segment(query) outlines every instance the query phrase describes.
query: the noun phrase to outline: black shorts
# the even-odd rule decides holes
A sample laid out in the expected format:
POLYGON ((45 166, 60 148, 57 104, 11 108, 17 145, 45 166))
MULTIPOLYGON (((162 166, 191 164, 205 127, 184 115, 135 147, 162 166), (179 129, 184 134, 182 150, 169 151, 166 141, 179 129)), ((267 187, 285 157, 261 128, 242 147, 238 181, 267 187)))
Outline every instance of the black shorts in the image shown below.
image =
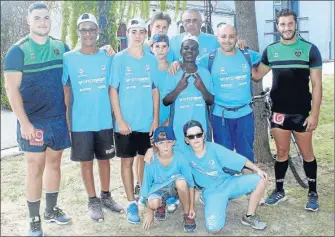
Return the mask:
POLYGON ((81 161, 79 162, 87 161, 91 161, 95 158, 99 160, 105 160, 113 158, 115 155, 115 151, 113 133, 113 129, 106 129, 101 131, 75 132, 71 132, 71 161, 81 161))
POLYGON ((146 151, 151 147, 149 133, 137 132, 132 132, 131 134, 127 135, 123 135, 119 133, 115 132, 116 155, 117 157, 124 158, 129 158, 134 157, 138 154, 139 155, 145 155, 146 151))
POLYGON ((277 128, 298 132, 306 132, 306 127, 308 126, 303 126, 303 125, 305 121, 308 116, 308 114, 286 114, 273 112, 271 116, 271 128, 277 128))

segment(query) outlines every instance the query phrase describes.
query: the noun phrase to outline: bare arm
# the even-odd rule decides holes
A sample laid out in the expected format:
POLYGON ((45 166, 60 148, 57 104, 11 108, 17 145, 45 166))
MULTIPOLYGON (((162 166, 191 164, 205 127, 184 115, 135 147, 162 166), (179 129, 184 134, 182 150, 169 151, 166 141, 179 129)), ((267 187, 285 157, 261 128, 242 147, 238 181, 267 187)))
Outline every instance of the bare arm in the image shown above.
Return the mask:
POLYGON ((69 131, 71 130, 69 129, 71 129, 69 116, 70 112, 70 92, 71 88, 68 86, 63 86, 64 94, 64 99, 66 107, 66 118, 69 131))
POLYGON ((253 163, 251 162, 247 159, 246 158, 246 162, 244 166, 256 172, 266 181, 268 180, 268 175, 253 163))
POLYGON ((262 79, 271 69, 271 68, 264 65, 265 64, 260 63, 257 68, 252 68, 252 79, 256 81, 258 81, 262 79))
POLYGON ((159 120, 159 109, 160 99, 159 92, 157 88, 155 88, 152 90, 153 96, 153 106, 154 112, 153 110, 154 118, 151 126, 149 135, 151 136, 154 131, 158 126, 159 120))
POLYGON ((184 72, 182 75, 182 77, 178 83, 175 89, 168 94, 167 94, 163 100, 163 104, 166 106, 172 105, 171 104, 175 101, 178 96, 188 85, 188 81, 187 81, 190 76, 191 75, 189 75, 185 77, 186 73, 184 72))
POLYGON ((12 109, 19 122, 21 126, 21 130, 22 138, 27 139, 25 140, 30 140, 35 138, 35 129, 34 127, 29 120, 29 119, 24 109, 23 102, 21 94, 19 90, 21 85, 22 77, 22 72, 6 72, 4 73, 5 81, 5 87, 8 99, 12 109))

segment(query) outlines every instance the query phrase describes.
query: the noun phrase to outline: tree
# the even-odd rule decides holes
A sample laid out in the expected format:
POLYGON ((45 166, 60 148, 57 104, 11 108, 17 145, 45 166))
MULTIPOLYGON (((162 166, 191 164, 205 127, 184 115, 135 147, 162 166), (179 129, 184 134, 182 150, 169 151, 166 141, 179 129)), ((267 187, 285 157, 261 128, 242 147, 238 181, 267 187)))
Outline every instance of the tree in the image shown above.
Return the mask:
MULTIPOLYGON (((255 51, 259 51, 256 18, 255 5, 255 1, 235 1, 236 22, 238 33, 241 39, 245 39, 248 46, 255 51)), ((264 103, 254 103, 255 128, 255 132, 254 151, 257 162, 266 163, 270 162, 273 160, 270 152, 267 119, 267 118, 264 114, 265 107, 264 103)), ((262 81, 256 82, 252 82, 253 86, 253 94, 259 94, 263 89, 262 81)))

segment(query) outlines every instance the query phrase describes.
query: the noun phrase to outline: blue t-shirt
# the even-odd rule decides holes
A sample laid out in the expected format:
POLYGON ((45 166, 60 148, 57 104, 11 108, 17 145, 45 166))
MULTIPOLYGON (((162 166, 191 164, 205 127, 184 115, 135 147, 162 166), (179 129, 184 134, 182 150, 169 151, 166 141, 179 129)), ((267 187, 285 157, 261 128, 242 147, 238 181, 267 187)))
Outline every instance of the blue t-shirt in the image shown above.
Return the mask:
POLYGON ((154 160, 148 166, 147 162, 145 165, 142 186, 140 192, 140 196, 146 198, 151 194, 163 188, 172 186, 174 181, 179 178, 183 177, 188 183, 189 187, 195 187, 193 180, 191 168, 185 157, 180 153, 175 152, 172 159, 170 163, 167 167, 163 166, 158 159, 156 154, 154 154, 154 160))
MULTIPOLYGON (((214 59, 211 73, 213 80, 215 99, 215 106, 213 112, 214 115, 222 117, 223 108, 217 105, 219 105, 232 108, 241 106, 250 103, 252 99, 251 90, 251 74, 249 64, 241 51, 238 48, 235 55, 227 56, 223 54, 220 48, 219 48, 214 59)), ((236 111, 232 111, 224 110, 224 118, 239 118, 252 112, 252 108, 250 106, 246 106, 236 111)), ((247 50, 250 54, 253 67, 261 61, 261 56, 259 53, 252 50, 247 50)), ((200 65, 204 67, 208 68, 209 53, 200 59, 200 65)))
POLYGON ((112 122, 111 105, 109 95, 109 81, 112 58, 107 56, 105 51, 100 49, 98 53, 91 55, 82 54, 79 50, 74 50, 64 54, 63 79, 62 77, 63 84, 71 86, 72 93, 70 118, 71 122, 71 131, 77 132, 88 131, 98 131, 112 128, 112 122))
POLYGON ((206 150, 204 155, 200 158, 197 157, 190 146, 187 146, 183 153, 185 158, 187 158, 191 167, 192 167, 192 172, 196 186, 199 188, 214 188, 223 183, 227 178, 231 177, 231 174, 224 172, 223 168, 224 169, 240 172, 243 168, 247 160, 248 159, 244 157, 235 152, 228 149, 218 144, 210 142, 206 142, 206 150))
MULTIPOLYGON (((219 45, 217 41, 215 36, 213 35, 201 32, 198 37, 199 47, 199 54, 197 60, 198 60, 204 55, 219 47, 219 45)), ((170 41, 170 51, 173 51, 174 61, 179 60, 181 57, 180 52, 182 41, 184 37, 185 33, 183 33, 173 37, 170 41)))
MULTIPOLYGON (((173 51, 170 49, 167 54, 166 57, 167 62, 168 60, 169 65, 173 62, 174 56, 173 51)), ((153 54, 151 51, 151 49, 149 45, 143 45, 143 48, 144 52, 148 53, 153 54)))
POLYGON ((164 123, 168 119, 170 111, 170 106, 165 106, 163 103, 163 94, 165 90, 167 83, 168 78, 168 74, 167 70, 158 70, 158 76, 156 80, 156 85, 159 90, 160 94, 160 115, 159 124, 160 124, 164 123))
MULTIPOLYGON (((131 127, 132 131, 143 132, 149 132, 151 124, 153 121, 153 94, 152 90, 156 88, 155 81, 158 77, 158 65, 155 56, 144 52, 143 58, 137 59, 131 56, 126 49, 116 54, 112 62, 111 81, 111 86, 118 90, 119 102, 122 116, 126 123, 131 127)), ((120 132, 116 123, 114 127, 116 132, 120 132)))
MULTIPOLYGON (((205 131, 206 135, 208 135, 207 131, 209 131, 209 121, 208 114, 207 105, 200 91, 196 88, 194 84, 195 79, 193 76, 188 79, 188 86, 179 94, 174 103, 170 104, 170 116, 169 125, 173 127, 174 132, 176 136, 176 142, 175 146, 182 149, 183 146, 185 146, 184 139, 183 128, 184 124, 190 120, 195 120, 199 121, 202 125, 205 131)), ((163 94, 164 97, 175 89, 182 76, 183 72, 180 68, 175 75, 168 75, 167 84, 166 88, 163 94)), ((213 94, 213 90, 212 79, 210 74, 208 70, 204 68, 199 66, 198 68, 198 72, 204 84, 209 92, 213 94)))

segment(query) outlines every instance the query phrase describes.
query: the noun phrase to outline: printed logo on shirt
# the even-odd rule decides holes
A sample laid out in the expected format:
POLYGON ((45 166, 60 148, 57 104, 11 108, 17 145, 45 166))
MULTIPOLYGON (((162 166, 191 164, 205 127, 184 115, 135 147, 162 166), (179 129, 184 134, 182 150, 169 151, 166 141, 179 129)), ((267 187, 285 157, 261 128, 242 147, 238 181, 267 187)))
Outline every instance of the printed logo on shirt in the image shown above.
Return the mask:
POLYGON ((53 51, 55 55, 59 56, 60 54, 60 53, 59 49, 55 48, 54 47, 53 51))
POLYGON ((83 69, 80 68, 78 71, 78 75, 79 73, 78 77, 82 77, 86 76, 83 69))
POLYGON ((145 71, 148 72, 150 71, 150 67, 147 63, 147 65, 145 65, 145 71))
POLYGON ((242 64, 242 72, 247 72, 247 64, 242 64))
POLYGON ((30 55, 30 57, 33 61, 36 57, 35 53, 31 52, 30 55))
POLYGON ((283 125, 285 118, 285 114, 278 113, 274 112, 272 118, 272 120, 271 121, 276 124, 281 125, 283 125))
POLYGON ((124 74, 129 75, 134 74, 131 72, 131 68, 130 67, 126 67, 126 73, 124 74))
POLYGON ((295 52, 295 56, 298 57, 300 57, 302 53, 302 50, 296 50, 295 52))
POLYGON ((106 73, 106 65, 101 65, 101 74, 105 75, 106 73))
POLYGON ((210 168, 214 169, 215 168, 215 164, 214 160, 210 160, 209 163, 210 168))
POLYGON ((279 53, 275 52, 277 53, 274 53, 274 58, 275 58, 279 57, 279 53))
POLYGON ((220 70, 220 74, 227 74, 224 67, 221 67, 220 70))

